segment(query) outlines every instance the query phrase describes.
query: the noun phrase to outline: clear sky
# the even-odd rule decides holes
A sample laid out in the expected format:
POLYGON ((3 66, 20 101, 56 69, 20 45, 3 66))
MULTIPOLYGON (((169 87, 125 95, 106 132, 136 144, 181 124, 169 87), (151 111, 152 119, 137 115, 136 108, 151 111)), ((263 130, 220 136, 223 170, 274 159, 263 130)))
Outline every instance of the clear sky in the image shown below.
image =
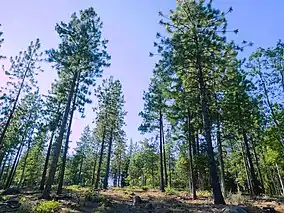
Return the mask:
MULTIPOLYGON (((108 50, 112 57, 112 63, 111 67, 105 70, 104 77, 112 75, 122 81, 126 103, 125 107, 128 112, 126 119, 127 127, 125 128, 127 135, 135 140, 142 139, 137 129, 142 120, 137 116, 143 107, 142 92, 147 89, 151 75, 155 60, 148 57, 149 52, 153 50, 153 43, 157 31, 161 31, 158 22, 159 21, 158 12, 161 11, 168 12, 168 10, 175 7, 175 0, 47 0, 1 0, 0 22, 2 25, 1 29, 4 33, 5 42, 0 52, 7 56, 12 56, 17 54, 21 50, 25 49, 31 40, 38 38, 41 40, 43 50, 57 47, 58 39, 56 32, 54 30, 55 23, 62 21, 68 21, 72 13, 91 6, 94 7, 104 23, 103 36, 110 41, 108 50)), ((228 16, 229 28, 236 29, 238 27, 240 34, 228 37, 237 41, 246 40, 254 42, 255 46, 247 50, 244 54, 247 54, 259 46, 267 47, 275 44, 277 40, 284 37, 284 30, 283 26, 284 14, 284 0, 215 0, 215 5, 224 11, 232 5, 234 12, 228 16)), ((76 114, 74 120, 71 139, 75 141, 79 138, 82 130, 85 125, 90 124, 95 115, 91 110, 91 106, 89 106, 86 113, 86 118, 82 119, 76 114)), ((39 81, 41 89, 44 93, 50 88, 50 84, 55 76, 54 71, 46 67, 45 72, 39 77, 39 81)), ((0 71, 0 84, 4 84, 5 80, 3 75, 0 71)), ((0 64, 6 63, 3 60, 0 64)))

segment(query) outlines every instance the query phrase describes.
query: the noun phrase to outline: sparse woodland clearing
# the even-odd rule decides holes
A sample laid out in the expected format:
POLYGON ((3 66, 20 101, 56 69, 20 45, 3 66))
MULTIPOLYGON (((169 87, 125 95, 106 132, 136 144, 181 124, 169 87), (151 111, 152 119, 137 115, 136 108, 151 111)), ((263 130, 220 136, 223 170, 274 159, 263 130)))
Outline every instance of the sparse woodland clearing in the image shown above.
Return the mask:
MULTIPOLYGON (((284 178, 284 42, 280 39, 267 46, 238 38, 239 29, 231 28, 228 17, 233 13, 233 7, 222 12, 212 0, 178 0, 175 8, 167 12, 158 12, 163 33, 158 32, 149 56, 155 59, 151 77, 144 91, 132 96, 132 91, 124 92, 125 88, 135 89, 137 84, 132 78, 140 65, 130 66, 131 56, 125 54, 131 71, 125 74, 132 83, 131 87, 124 87, 124 82, 111 75, 106 78, 104 74, 111 65, 112 59, 108 49, 109 42, 104 37, 104 24, 93 6, 72 14, 69 20, 55 24, 58 39, 54 48, 42 50, 40 38, 31 42, 27 49, 9 59, 0 53, 0 63, 5 59, 6 65, 2 69, 5 80, 0 87, 0 187, 3 191, 0 204, 0 212, 31 212, 39 213, 52 212, 217 212, 221 213, 283 212, 284 178), (37 78, 44 71, 53 72, 55 77, 44 94, 37 78), (135 131, 127 132, 128 111, 133 110, 139 121, 135 122, 135 131), (131 96, 140 97, 140 109, 126 108, 126 100, 132 101, 131 96), (77 127, 74 121, 80 117, 84 123, 77 139, 72 138, 77 127), (130 135, 138 133, 141 139, 133 140, 130 135), (88 111, 87 104, 94 104, 88 111), (37 191, 29 191, 24 189, 33 189, 37 191)), ((0 29, 0 49, 4 43, 5 28, 0 29)), ((138 0, 130 2, 137 6, 138 0)), ((139 24, 134 26, 143 31, 139 24)))
POLYGON ((265 207, 269 207, 279 213, 284 212, 284 198, 264 198, 250 199, 249 196, 239 195, 233 195, 226 200, 227 205, 214 205, 212 198, 208 198, 208 192, 198 193, 198 200, 193 200, 188 192, 171 190, 170 192, 163 193, 158 190, 143 189, 135 188, 115 188, 107 190, 94 191, 89 187, 70 186, 64 189, 62 195, 58 196, 54 195, 51 201, 49 201, 38 199, 40 192, 30 191, 23 191, 19 194, 2 196, 0 207, 0 212, 19 212, 26 213, 51 212, 72 213, 81 212, 85 213, 122 212, 153 212, 162 213, 179 212, 220 213, 230 206, 242 207, 250 213, 265 212, 273 212, 263 208, 265 207), (8 201, 14 201, 14 207, 2 204, 8 201), (139 196, 142 201, 137 203, 134 201, 135 196, 139 196), (40 212, 39 206, 44 206, 43 203, 47 203, 51 203, 43 207, 40 212), (20 205, 15 205, 18 200, 20 205))

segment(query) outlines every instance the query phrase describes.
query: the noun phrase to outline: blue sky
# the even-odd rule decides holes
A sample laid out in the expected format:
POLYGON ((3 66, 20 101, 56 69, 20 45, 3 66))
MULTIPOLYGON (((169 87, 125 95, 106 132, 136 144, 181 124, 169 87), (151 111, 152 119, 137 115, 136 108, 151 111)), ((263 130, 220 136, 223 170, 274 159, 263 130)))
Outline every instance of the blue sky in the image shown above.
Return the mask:
MULTIPOLYGON (((25 49, 31 40, 40 38, 42 45, 42 50, 56 47, 58 43, 58 38, 54 28, 56 22, 63 21, 68 21, 71 14, 74 12, 91 6, 94 7, 104 23, 103 36, 110 41, 108 50, 112 57, 112 63, 111 67, 105 70, 104 77, 112 75, 122 81, 126 103, 125 107, 128 112, 126 119, 127 126, 125 129, 129 138, 131 137, 135 140, 142 139, 137 129, 142 120, 137 116, 143 107, 142 92, 147 89, 155 61, 155 59, 148 57, 149 52, 153 50, 153 43, 157 31, 162 31, 157 21, 159 21, 158 12, 161 11, 168 12, 168 10, 175 7, 175 0, 51 0, 47 1, 39 0, 1 0, 1 6, 0 21, 4 35, 5 41, 0 53, 9 56, 15 55, 21 50, 25 49)), ((255 46, 246 50, 244 56, 259 46, 267 47, 275 44, 277 40, 284 37, 284 28, 282 27, 284 18, 283 10, 284 6, 284 0, 275 0, 271 1, 263 0, 215 0, 215 5, 224 11, 232 5, 234 12, 228 16, 229 28, 235 29, 238 28, 240 33, 237 35, 230 35, 229 38, 238 41, 246 40, 254 42, 255 46)), ((91 106, 87 106, 86 119, 81 119, 79 115, 75 115, 72 131, 71 139, 76 140, 80 137, 81 130, 85 125, 90 124, 95 115, 91 110, 91 106)), ((47 67, 44 73, 39 77, 39 81, 41 89, 44 93, 50 88, 50 84, 55 77, 55 72, 51 69, 47 67)), ((4 84, 5 80, 2 73, 0 73, 0 84, 4 84)))

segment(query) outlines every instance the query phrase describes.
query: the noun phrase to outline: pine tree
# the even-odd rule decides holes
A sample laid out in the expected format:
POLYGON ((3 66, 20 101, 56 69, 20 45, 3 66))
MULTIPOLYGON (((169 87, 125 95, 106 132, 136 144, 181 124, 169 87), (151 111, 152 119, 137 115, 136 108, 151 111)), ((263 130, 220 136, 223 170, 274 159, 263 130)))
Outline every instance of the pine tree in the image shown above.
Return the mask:
POLYGON ((102 23, 93 8, 89 8, 80 12, 79 18, 75 13, 71 16, 71 21, 68 23, 61 23, 56 25, 56 30, 62 40, 57 50, 53 49, 48 52, 50 62, 54 62, 56 67, 59 71, 60 76, 64 79, 71 82, 68 93, 68 95, 60 129, 59 134, 55 143, 55 151, 48 178, 47 183, 43 192, 43 198, 48 198, 54 179, 57 165, 68 118, 71 108, 71 103, 76 91, 76 87, 79 88, 80 94, 81 95, 80 100, 82 107, 88 100, 84 94, 89 94, 88 87, 94 85, 96 78, 101 75, 103 67, 108 66, 108 61, 110 58, 106 51, 106 47, 107 41, 101 39, 101 33, 102 23))
POLYGON ((162 192, 165 191, 164 167, 165 163, 164 161, 165 159, 163 153, 163 142, 164 138, 163 125, 165 107, 166 107, 163 96, 163 91, 160 85, 162 85, 161 79, 159 77, 158 72, 155 72, 158 74, 152 78, 149 86, 149 90, 148 92, 144 92, 143 99, 145 101, 144 106, 144 110, 138 114, 143 118, 143 122, 139 128, 139 130, 143 133, 150 133, 156 130, 160 131, 159 132, 160 144, 159 143, 160 159, 160 189, 162 192))
POLYGON ((30 90, 34 86, 36 82, 34 77, 37 75, 40 70, 38 66, 38 62, 42 54, 39 52, 40 44, 39 40, 37 38, 36 42, 31 42, 27 50, 19 53, 19 55, 14 58, 10 58, 11 65, 9 71, 5 71, 5 73, 12 81, 7 81, 7 88, 10 88, 9 94, 4 93, 1 99, 9 99, 11 106, 11 110, 4 114, 8 114, 7 118, 4 122, 3 128, 1 132, 0 139, 0 156, 2 160, 5 135, 9 127, 15 112, 17 108, 18 103, 22 94, 30 90))
POLYGON ((95 188, 96 189, 98 188, 99 184, 102 163, 103 159, 103 155, 105 150, 105 143, 108 139, 108 147, 107 154, 105 175, 103 184, 103 188, 107 188, 110 170, 110 165, 112 153, 112 149, 114 141, 116 140, 118 141, 123 140, 124 136, 123 126, 125 125, 124 121, 124 117, 126 113, 123 108, 124 104, 124 97, 122 91, 122 86, 119 80, 113 80, 113 76, 108 79, 104 79, 102 85, 98 87, 97 91, 96 91, 99 102, 98 107, 98 112, 96 120, 96 124, 99 131, 98 133, 100 136, 102 141, 100 149, 99 161, 96 175, 95 188))

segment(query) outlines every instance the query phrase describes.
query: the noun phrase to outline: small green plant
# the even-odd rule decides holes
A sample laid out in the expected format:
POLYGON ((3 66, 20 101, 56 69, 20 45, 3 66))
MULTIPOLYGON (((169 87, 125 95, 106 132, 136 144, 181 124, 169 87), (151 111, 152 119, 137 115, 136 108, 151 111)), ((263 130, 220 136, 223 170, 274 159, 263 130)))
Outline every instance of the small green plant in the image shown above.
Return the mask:
POLYGON ((4 195, 0 197, 1 202, 2 201, 6 201, 8 198, 8 196, 6 195, 4 195))
POLYGON ((84 191, 83 193, 83 197, 84 197, 86 201, 90 201, 94 200, 95 196, 94 191, 90 190, 91 191, 84 191))
POLYGON ((197 196, 200 197, 202 197, 207 198, 212 196, 212 195, 211 191, 205 190, 198 190, 197 192, 197 196))
POLYGON ((66 188, 67 190, 76 191, 80 191, 81 187, 80 185, 70 185, 72 186, 67 186, 66 188))
POLYGON ((144 191, 148 191, 149 189, 149 187, 147 186, 143 186, 140 188, 144 191))
POLYGON ((96 194, 98 195, 93 195, 93 200, 92 201, 99 203, 104 203, 106 201, 106 197, 104 195, 96 194))
POLYGON ((37 213, 48 213, 55 212, 58 208, 60 205, 60 203, 56 201, 52 200, 53 201, 44 201, 39 204, 41 205, 39 205, 34 208, 34 212, 37 213))
POLYGON ((177 195, 178 193, 175 189, 168 187, 165 189, 166 194, 169 195, 177 195))

